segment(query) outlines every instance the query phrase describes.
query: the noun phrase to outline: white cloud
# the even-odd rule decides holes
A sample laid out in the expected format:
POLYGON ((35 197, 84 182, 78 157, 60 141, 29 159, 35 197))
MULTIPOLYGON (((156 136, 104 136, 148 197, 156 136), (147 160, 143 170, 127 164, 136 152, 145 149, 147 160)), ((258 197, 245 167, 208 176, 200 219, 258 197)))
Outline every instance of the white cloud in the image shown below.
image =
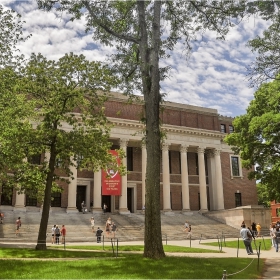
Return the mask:
MULTIPOLYGON (((230 30, 224 41, 216 39, 216 32, 207 32, 192 42, 193 49, 188 57, 183 43, 179 42, 172 53, 170 58, 160 62, 161 66, 171 65, 170 77, 162 83, 162 90, 167 93, 167 100, 218 109, 220 114, 235 116, 244 113, 246 108, 253 96, 254 90, 249 88, 246 76, 246 68, 254 59, 254 55, 246 45, 247 40, 252 39, 268 27, 270 23, 257 18, 250 18, 249 20, 245 20, 230 30)), ((93 41, 91 32, 85 34, 85 19, 69 21, 70 17, 67 13, 44 12, 37 9, 36 1, 1 0, 3 5, 12 5, 22 16, 26 23, 24 24, 25 34, 33 33, 31 38, 18 46, 27 57, 33 52, 39 52, 51 59, 57 59, 67 53, 84 54, 88 60, 104 61, 107 55, 113 53, 114 49, 93 41)))

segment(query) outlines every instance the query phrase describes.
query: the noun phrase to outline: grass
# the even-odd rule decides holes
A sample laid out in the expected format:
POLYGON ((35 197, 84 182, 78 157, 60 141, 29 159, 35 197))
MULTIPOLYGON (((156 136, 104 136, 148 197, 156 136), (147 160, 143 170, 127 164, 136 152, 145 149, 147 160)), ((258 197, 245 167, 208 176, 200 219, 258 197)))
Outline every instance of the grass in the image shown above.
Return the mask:
MULTIPOLYGON (((261 239, 255 239, 255 242, 253 239, 252 246, 253 250, 259 249, 259 245, 261 245, 260 250, 270 250, 271 248, 271 239, 263 239, 259 238, 261 239)), ((237 248, 238 248, 238 240, 230 241, 225 240, 225 243, 223 240, 222 245, 222 247, 237 248)), ((242 239, 239 239, 239 248, 241 249, 245 249, 245 247, 242 239)), ((204 245, 219 246, 219 243, 217 242, 205 243, 203 242, 204 245)))
POLYGON ((230 279, 255 279, 260 278, 260 272, 263 267, 263 261, 261 258, 259 270, 257 270, 257 259, 241 258, 223 258, 212 258, 170 257, 166 257, 160 260, 153 260, 144 258, 139 254, 134 254, 126 253, 120 254, 118 258, 112 257, 112 253, 104 252, 82 251, 66 251, 59 249, 55 249, 44 251, 37 251, 33 249, 18 249, 4 248, 0 250, 1 256, 14 254, 18 257, 23 257, 26 259, 2 259, 0 279, 183 279, 222 279, 223 270, 226 270, 228 274, 232 274, 242 270, 248 266, 245 270, 238 274, 230 276, 230 279), (73 259, 58 259, 54 260, 50 259, 51 253, 57 257, 65 257, 73 259), (36 255, 40 260, 31 259, 36 255))
MULTIPOLYGON (((165 253, 166 252, 176 252, 181 253, 179 252, 188 253, 220 253, 219 249, 215 250, 211 249, 195 248, 186 247, 173 245, 163 245, 165 253)), ((107 245, 103 247, 104 246, 95 246, 97 245, 91 246, 87 245, 87 246, 83 245, 79 246, 75 245, 76 246, 67 246, 66 249, 70 249, 91 250, 98 250, 111 251, 112 253, 112 246, 107 245)), ((119 246, 118 247, 118 251, 130 252, 131 251, 143 252, 144 250, 144 246, 142 245, 121 245, 119 246)), ((62 247, 56 246, 51 247, 54 248, 60 248, 62 247)), ((116 250, 116 247, 114 247, 114 250, 116 250)))

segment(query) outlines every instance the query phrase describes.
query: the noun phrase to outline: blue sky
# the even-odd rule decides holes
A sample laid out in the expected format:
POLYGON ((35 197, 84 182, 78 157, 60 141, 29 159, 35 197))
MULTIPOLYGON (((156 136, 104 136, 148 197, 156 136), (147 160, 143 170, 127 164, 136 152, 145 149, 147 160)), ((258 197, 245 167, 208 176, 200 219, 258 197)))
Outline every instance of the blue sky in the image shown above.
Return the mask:
MULTIPOLYGON (((187 58, 182 44, 178 44, 169 59, 161 62, 162 65, 170 65, 172 69, 169 78, 162 83, 163 92, 167 93, 166 100, 181 103, 217 109, 219 114, 234 117, 245 113, 248 105, 253 96, 255 89, 250 88, 246 75, 246 66, 253 62, 255 56, 246 45, 247 41, 262 33, 270 24, 256 17, 252 17, 232 29, 228 34, 225 41, 217 40, 215 32, 208 32, 203 35, 203 40, 198 36, 197 40, 192 43, 193 49, 191 53, 187 58)), ((88 60, 105 60, 106 56, 114 50, 93 42, 91 35, 84 32, 85 23, 83 19, 73 22, 69 21, 70 16, 65 13, 60 13, 39 11, 35 0, 25 1, 1 0, 1 4, 7 7, 11 7, 22 15, 22 19, 26 22, 24 26, 24 33, 33 35, 30 39, 19 45, 19 49, 27 56, 34 52, 41 53, 50 59, 57 59, 67 53, 84 54, 88 60)))

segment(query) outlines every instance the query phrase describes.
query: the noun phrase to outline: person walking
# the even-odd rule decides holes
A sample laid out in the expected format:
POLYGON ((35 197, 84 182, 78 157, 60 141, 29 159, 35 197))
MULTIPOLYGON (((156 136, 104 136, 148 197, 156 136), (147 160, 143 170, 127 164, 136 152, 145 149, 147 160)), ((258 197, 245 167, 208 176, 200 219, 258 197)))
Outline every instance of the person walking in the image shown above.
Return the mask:
POLYGON ((98 227, 96 232, 97 242, 97 243, 101 243, 101 238, 103 231, 98 227))
POLYGON ((111 218, 109 217, 106 222, 105 227, 106 237, 109 237, 111 232, 111 218))
POLYGON ((113 221, 112 223, 111 229, 113 236, 113 238, 115 238, 115 234, 117 230, 117 227, 115 223, 113 221))
POLYGON ((253 235, 253 237, 256 237, 257 235, 257 231, 256 224, 257 223, 253 222, 252 221, 251 228, 253 235))
POLYGON ((86 206, 84 201, 82 201, 81 206, 81 208, 84 215, 85 213, 85 208, 86 206))
POLYGON ((4 213, 2 212, 0 212, 0 223, 3 224, 4 217, 4 213))
POLYGON ((54 225, 51 230, 52 234, 52 244, 56 243, 55 242, 55 233, 56 225, 54 225))
POLYGON ((257 223, 256 227, 257 231, 257 237, 261 237, 261 227, 260 223, 257 223))
POLYGON ((275 242, 275 246, 276 252, 278 252, 280 240, 280 234, 279 227, 276 227, 276 229, 274 233, 274 237, 273 235, 275 241, 273 242, 275 242))
POLYGON ((253 253, 252 247, 251 245, 252 239, 252 235, 248 229, 247 229, 245 224, 244 224, 241 226, 240 235, 242 237, 243 241, 244 244, 248 255, 252 255, 253 253))
POLYGON ((17 221, 16 219, 16 237, 19 233, 19 231, 22 224, 21 223, 21 217, 18 217, 17 221))
POLYGON ((187 220, 186 219, 184 226, 184 230, 185 232, 189 232, 189 224, 187 220))
POLYGON ((90 221, 91 225, 92 232, 94 233, 94 229, 95 223, 94 217, 91 217, 90 221))
POLYGON ((62 238, 62 244, 65 244, 66 230, 65 225, 62 225, 62 227, 60 231, 62 238))
POLYGON ((103 209, 103 214, 105 214, 107 209, 107 206, 104 202, 103 209))
POLYGON ((58 244, 59 244, 60 234, 60 230, 58 226, 59 225, 56 225, 55 232, 55 243, 58 244))

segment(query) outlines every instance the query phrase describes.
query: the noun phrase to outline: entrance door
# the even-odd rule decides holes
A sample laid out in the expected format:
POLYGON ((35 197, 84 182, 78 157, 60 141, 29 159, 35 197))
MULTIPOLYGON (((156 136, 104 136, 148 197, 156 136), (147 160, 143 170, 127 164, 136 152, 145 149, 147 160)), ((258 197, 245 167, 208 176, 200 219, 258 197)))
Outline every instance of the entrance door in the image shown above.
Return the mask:
POLYGON ((127 188, 127 207, 128 209, 131 213, 135 212, 133 210, 133 188, 127 188))
POLYGON ((82 211, 81 206, 82 201, 86 201, 86 187, 88 186, 77 186, 77 192, 76 201, 76 205, 77 209, 81 212, 82 211))
POLYGON ((107 206, 107 208, 106 212, 111 212, 111 196, 109 195, 102 195, 102 204, 101 206, 103 210, 103 208, 104 202, 107 206))

